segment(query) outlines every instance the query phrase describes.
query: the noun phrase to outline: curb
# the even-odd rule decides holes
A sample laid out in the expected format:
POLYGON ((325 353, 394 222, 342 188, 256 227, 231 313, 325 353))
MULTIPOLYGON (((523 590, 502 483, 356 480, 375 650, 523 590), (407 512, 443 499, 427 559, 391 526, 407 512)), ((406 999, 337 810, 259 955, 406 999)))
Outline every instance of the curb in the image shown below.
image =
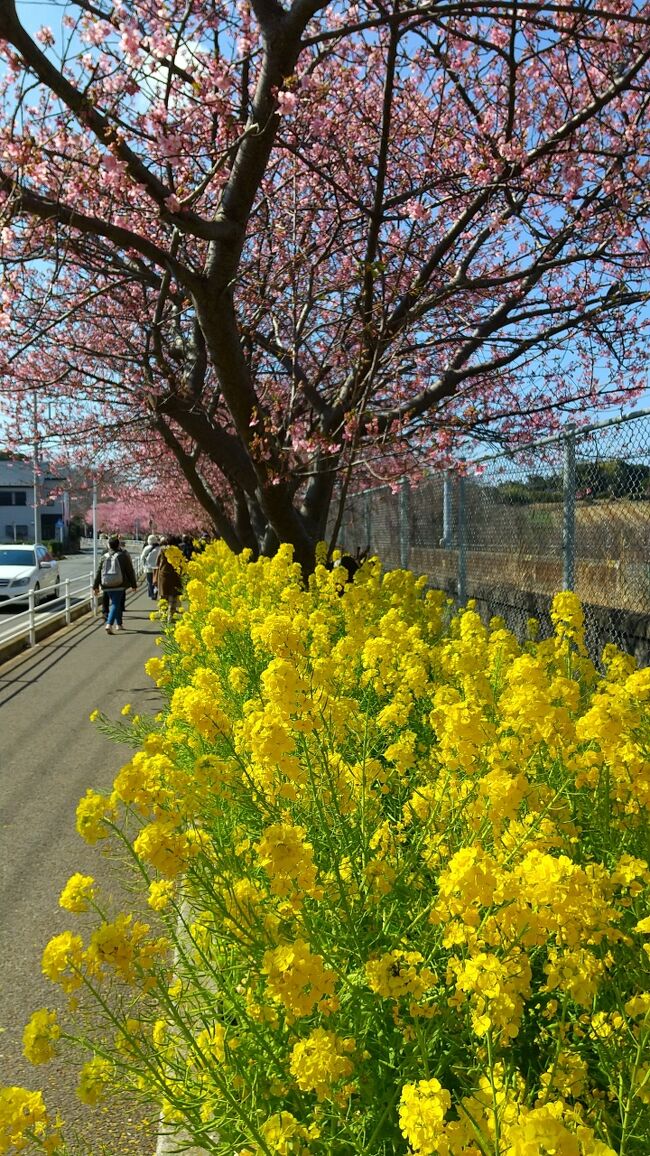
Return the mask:
POLYGON ((159 1135, 155 1156, 195 1156, 208 1156, 207 1151, 194 1147, 188 1148, 187 1143, 188 1137, 182 1133, 177 1133, 173 1135, 169 1134, 159 1135))
MULTIPOLYGON (((156 1147, 155 1156, 204 1156, 208 1156, 207 1150, 193 1146, 189 1148, 190 1138, 184 1130, 178 1130, 174 1132, 169 1131, 159 1134, 156 1147)), ((185 938, 182 932, 183 923, 187 921, 189 914, 189 908, 185 900, 181 904, 182 917, 178 919, 177 927, 180 935, 185 938)), ((174 952, 174 965, 178 959, 178 947, 174 952)), ((159 1123, 163 1124, 162 1114, 159 1123)))

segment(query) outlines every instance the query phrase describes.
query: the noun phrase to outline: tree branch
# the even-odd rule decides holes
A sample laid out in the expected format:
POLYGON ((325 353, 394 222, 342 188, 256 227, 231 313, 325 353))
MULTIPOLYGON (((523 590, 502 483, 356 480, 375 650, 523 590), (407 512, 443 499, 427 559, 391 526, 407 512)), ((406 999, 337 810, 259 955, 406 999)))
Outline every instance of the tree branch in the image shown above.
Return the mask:
POLYGON ((55 221, 84 234, 108 239, 121 248, 135 250, 163 269, 168 269, 184 284, 191 285, 199 279, 189 269, 171 257, 170 253, 159 247, 141 235, 123 227, 96 217, 90 217, 60 203, 49 200, 20 186, 6 173, 0 170, 0 190, 11 196, 13 210, 30 214, 44 221, 55 221))
POLYGON ((155 413, 153 419, 155 427, 174 456, 183 474, 200 504, 209 516, 218 532, 230 549, 238 553, 243 545, 236 532, 222 505, 199 471, 191 455, 186 452, 182 445, 160 413, 155 413))
POLYGON ((14 47, 43 84, 56 95, 81 123, 90 129, 98 141, 124 164, 130 176, 147 192, 158 208, 161 219, 184 232, 210 241, 232 234, 231 226, 221 218, 209 221, 187 210, 179 213, 170 211, 166 203, 173 190, 162 183, 147 167, 116 132, 114 124, 99 112, 87 97, 76 88, 62 73, 58 71, 27 33, 18 19, 14 0, 3 0, 0 10, 0 36, 14 47))

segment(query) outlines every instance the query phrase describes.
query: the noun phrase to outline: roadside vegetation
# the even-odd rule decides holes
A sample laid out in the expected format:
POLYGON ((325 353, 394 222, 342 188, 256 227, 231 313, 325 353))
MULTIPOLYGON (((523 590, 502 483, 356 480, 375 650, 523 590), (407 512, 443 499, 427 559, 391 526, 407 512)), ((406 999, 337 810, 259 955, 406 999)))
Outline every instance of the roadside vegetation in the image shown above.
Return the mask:
MULTIPOLYGON (((650 672, 610 647, 600 675, 584 653, 582 611, 573 594, 558 594, 553 603, 554 637, 520 643, 497 619, 485 627, 471 605, 460 612, 408 571, 387 572, 372 558, 349 583, 344 568, 317 566, 306 588, 288 547, 256 563, 215 543, 189 565, 186 612, 169 627, 160 656, 146 664, 166 703, 156 718, 133 717, 128 703, 118 724, 96 713, 94 722, 134 749, 107 796, 89 789, 76 812, 79 835, 129 866, 133 890, 133 910, 117 910, 89 876, 73 874, 59 901, 70 913, 70 928, 45 945, 42 970, 70 999, 66 1015, 38 1008, 24 1031, 25 1054, 37 1065, 63 1053, 79 1065, 79 1097, 92 1108, 112 1096, 158 1103, 162 1129, 211 1154, 337 1156, 542 1156, 646 1156, 650 1148, 649 984, 650 882, 647 812, 650 801, 650 672)), ((0 1151, 73 1152, 38 1091, 0 1089, 0 1151)))

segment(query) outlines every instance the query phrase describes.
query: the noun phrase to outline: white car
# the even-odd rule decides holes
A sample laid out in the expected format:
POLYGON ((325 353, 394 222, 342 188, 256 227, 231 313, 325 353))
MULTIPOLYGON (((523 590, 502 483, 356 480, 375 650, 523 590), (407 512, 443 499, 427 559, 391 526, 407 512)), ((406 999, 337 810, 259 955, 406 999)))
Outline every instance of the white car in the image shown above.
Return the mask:
POLYGON ((36 605, 46 598, 58 598, 60 585, 59 564, 42 545, 18 544, 0 545, 0 602, 19 598, 21 602, 27 602, 30 590, 34 590, 34 600, 36 605))

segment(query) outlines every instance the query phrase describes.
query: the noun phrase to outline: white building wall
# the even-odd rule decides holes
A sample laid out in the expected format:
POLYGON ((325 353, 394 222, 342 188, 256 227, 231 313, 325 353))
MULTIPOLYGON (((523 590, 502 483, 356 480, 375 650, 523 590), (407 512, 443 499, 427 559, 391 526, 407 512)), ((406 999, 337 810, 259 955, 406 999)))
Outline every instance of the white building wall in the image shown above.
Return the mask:
MULTIPOLYGON (((0 542, 23 541, 34 541, 35 530, 34 518, 33 464, 22 460, 0 461, 0 542)), ((65 521, 65 510, 63 493, 59 493, 65 484, 65 479, 51 475, 47 463, 40 463, 39 494, 40 498, 41 538, 46 539, 55 537, 55 523, 60 520, 65 521)))

